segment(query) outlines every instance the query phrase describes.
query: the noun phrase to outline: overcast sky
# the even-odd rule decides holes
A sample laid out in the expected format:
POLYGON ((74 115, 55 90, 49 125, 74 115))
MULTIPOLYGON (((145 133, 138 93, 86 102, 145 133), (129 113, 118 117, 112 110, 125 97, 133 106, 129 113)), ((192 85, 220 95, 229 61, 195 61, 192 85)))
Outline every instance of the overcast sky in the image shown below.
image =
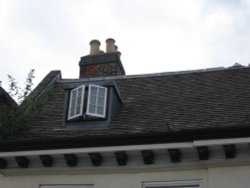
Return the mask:
POLYGON ((78 64, 80 57, 89 54, 89 40, 98 39, 101 43, 101 49, 105 50, 105 40, 110 37, 114 38, 122 54, 121 59, 128 75, 199 69, 215 67, 228 67, 238 62, 247 67, 250 62, 250 0, 0 0, 0 78, 3 82, 3 87, 8 90, 7 74, 14 76, 22 87, 28 72, 34 68, 36 77, 35 84, 39 83, 46 74, 53 70, 61 70, 63 78, 78 78, 79 74, 78 64))

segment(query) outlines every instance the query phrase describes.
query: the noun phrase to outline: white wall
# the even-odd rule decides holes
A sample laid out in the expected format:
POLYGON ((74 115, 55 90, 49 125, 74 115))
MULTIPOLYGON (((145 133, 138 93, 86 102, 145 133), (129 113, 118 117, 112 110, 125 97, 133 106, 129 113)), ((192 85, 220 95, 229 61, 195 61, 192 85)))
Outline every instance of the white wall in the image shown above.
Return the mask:
POLYGON ((218 168, 212 168, 208 170, 208 182, 209 188, 249 188, 250 186, 250 166, 242 166, 238 167, 234 167, 218 168))
POLYGON ((32 175, 6 176, 0 175, 0 188, 39 188, 39 185, 49 184, 53 185, 64 184, 93 184, 95 188, 141 188, 143 182, 158 181, 167 181, 190 180, 203 180, 203 188, 248 188, 250 183, 250 166, 237 166, 235 167, 221 167, 205 169, 194 170, 178 171, 158 172, 136 173, 105 174, 91 174, 57 175, 32 175))

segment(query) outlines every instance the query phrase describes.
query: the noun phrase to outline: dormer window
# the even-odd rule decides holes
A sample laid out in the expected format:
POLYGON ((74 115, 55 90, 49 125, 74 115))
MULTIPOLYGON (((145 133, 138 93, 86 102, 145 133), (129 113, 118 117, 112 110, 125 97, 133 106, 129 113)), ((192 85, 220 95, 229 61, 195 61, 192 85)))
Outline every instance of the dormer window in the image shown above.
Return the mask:
POLYGON ((64 84, 65 94, 65 101, 63 119, 63 127, 68 130, 74 130, 107 128, 115 114, 119 111, 120 105, 124 103, 117 85, 115 81, 111 80, 107 80, 103 81, 79 82, 69 82, 64 84))
POLYGON ((107 95, 107 89, 108 88, 97 85, 90 85, 87 87, 84 85, 82 85, 78 87, 72 90, 71 89, 70 96, 68 114, 68 120, 70 120, 86 115, 93 117, 101 118, 105 118, 106 116, 107 95), (87 90, 88 94, 89 95, 85 95, 85 94, 87 90), (86 105, 85 106, 85 101, 87 101, 86 105))

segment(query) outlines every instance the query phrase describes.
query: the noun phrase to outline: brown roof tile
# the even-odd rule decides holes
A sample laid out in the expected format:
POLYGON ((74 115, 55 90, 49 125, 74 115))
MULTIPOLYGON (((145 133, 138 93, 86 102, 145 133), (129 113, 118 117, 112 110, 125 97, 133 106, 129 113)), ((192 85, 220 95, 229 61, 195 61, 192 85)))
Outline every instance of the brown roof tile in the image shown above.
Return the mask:
MULTIPOLYGON (((35 119, 25 133, 18 135, 15 139, 21 140, 65 138, 73 138, 77 137, 94 138, 106 136, 119 136, 140 135, 164 133, 169 134, 179 132, 215 129, 222 129, 240 127, 250 127, 250 68, 241 68, 235 68, 206 71, 183 72, 172 74, 145 75, 143 76, 125 76, 106 78, 115 80, 124 101, 119 110, 114 117, 107 128, 100 129, 64 130, 63 126, 64 100, 65 96, 64 83, 79 82, 83 83, 87 80, 60 80, 55 82, 54 89, 42 106, 39 117, 35 119)), ((41 93, 46 86, 45 81, 43 81, 34 92, 41 93)), ((58 73, 52 72, 49 76, 45 78, 47 84, 58 73)))

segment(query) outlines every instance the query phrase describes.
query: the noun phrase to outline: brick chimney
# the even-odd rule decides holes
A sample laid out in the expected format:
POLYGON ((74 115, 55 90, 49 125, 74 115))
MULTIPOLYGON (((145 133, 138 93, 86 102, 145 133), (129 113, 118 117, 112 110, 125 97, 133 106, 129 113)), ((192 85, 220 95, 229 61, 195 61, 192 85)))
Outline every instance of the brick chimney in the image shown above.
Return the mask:
POLYGON ((125 75, 125 72, 122 64, 120 58, 121 53, 118 50, 117 52, 118 48, 115 44, 115 40, 111 38, 110 38, 106 40, 106 53, 102 51, 100 51, 100 47, 101 43, 97 40, 92 40, 90 43, 90 54, 86 56, 81 57, 81 59, 79 63, 80 69, 80 78, 102 77, 112 76, 125 75))

